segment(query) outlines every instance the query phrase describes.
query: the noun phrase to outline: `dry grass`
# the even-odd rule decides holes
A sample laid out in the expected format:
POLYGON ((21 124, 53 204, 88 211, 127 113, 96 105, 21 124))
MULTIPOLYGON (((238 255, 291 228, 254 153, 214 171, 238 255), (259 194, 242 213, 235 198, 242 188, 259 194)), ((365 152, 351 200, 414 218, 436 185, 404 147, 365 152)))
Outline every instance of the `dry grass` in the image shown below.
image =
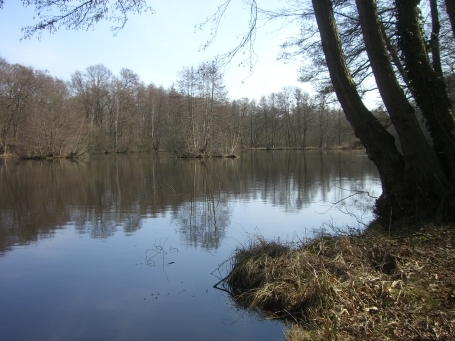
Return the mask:
POLYGON ((302 340, 455 340, 455 226, 427 225, 409 232, 392 233, 371 228, 361 235, 329 237, 321 238, 303 243, 297 247, 275 242, 269 242, 259 238, 235 253, 231 261, 231 270, 224 283, 225 287, 231 292, 238 303, 267 313, 269 317, 285 319, 290 323, 285 335, 288 341, 302 340))

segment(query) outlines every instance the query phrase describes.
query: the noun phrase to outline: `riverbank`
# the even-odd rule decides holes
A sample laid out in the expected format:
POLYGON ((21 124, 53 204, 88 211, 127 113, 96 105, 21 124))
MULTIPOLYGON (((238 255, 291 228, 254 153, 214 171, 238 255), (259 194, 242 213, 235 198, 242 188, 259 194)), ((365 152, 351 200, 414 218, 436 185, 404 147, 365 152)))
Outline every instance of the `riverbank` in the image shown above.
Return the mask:
POLYGON ((286 150, 284 151, 291 150, 300 150, 304 151, 313 150, 319 150, 323 151, 332 150, 346 151, 359 150, 365 150, 365 149, 361 144, 357 143, 352 143, 354 144, 337 145, 320 147, 313 146, 307 147, 267 147, 245 148, 242 150, 272 150, 277 151, 286 150))
POLYGON ((323 151, 353 151, 364 150, 364 147, 358 144, 347 144, 345 145, 338 145, 320 148, 318 147, 268 147, 246 148, 237 150, 237 154, 233 153, 229 154, 217 153, 210 154, 198 153, 175 153, 163 149, 155 150, 143 150, 137 149, 117 151, 111 150, 85 151, 77 153, 71 153, 67 155, 33 155, 14 153, 0 154, 0 158, 14 158, 28 160, 62 159, 76 159, 83 155, 91 154, 95 155, 108 154, 126 154, 162 152, 172 154, 179 158, 187 159, 219 158, 238 158, 240 152, 245 151, 304 151, 312 151, 316 150, 323 151))
POLYGON ((313 340, 453 340, 455 336, 455 225, 441 225, 429 222, 407 222, 413 229, 385 229, 376 223, 361 234, 319 238, 294 244, 285 244, 258 238, 236 251, 231 260, 229 275, 219 285, 230 292, 237 303, 260 312, 270 318, 287 320, 286 341, 313 340))

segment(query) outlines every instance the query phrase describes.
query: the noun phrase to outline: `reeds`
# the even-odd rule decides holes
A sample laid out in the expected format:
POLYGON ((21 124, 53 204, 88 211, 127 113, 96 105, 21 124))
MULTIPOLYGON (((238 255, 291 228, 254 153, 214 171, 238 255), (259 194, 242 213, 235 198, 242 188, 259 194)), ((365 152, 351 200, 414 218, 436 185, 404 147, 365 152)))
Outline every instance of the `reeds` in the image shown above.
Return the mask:
POLYGON ((351 236, 323 237, 303 243, 297 246, 258 238, 235 252, 231 260, 230 271, 223 284, 239 304, 255 309, 260 309, 270 317, 284 319, 290 323, 285 335, 288 341, 301 340, 455 340, 455 230, 453 226, 435 226, 430 224, 413 232, 390 235, 371 228, 361 235, 351 236))

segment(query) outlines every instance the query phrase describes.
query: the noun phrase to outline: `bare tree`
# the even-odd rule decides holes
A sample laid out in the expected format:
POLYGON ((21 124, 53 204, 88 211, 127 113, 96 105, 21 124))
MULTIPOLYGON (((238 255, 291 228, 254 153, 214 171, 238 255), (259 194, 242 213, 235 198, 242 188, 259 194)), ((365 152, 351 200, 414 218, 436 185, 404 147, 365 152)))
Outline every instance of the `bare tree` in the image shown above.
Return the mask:
POLYGON ((314 114, 313 107, 309 101, 309 93, 303 93, 298 87, 294 91, 295 104, 294 109, 294 115, 296 123, 296 129, 298 136, 298 146, 302 148, 306 148, 307 146, 309 130, 311 125, 314 120, 314 114))
POLYGON ((159 150, 163 143, 166 136, 165 127, 171 112, 169 102, 170 97, 169 92, 162 87, 156 88, 152 83, 146 87, 141 86, 139 90, 140 104, 142 127, 142 136, 143 140, 142 144, 145 150, 159 150))
POLYGON ((226 93, 224 89, 223 76, 215 63, 203 63, 196 69, 193 67, 183 69, 179 75, 180 78, 178 82, 181 94, 185 99, 185 117, 188 122, 187 131, 182 133, 188 137, 183 155, 189 156, 206 155, 210 155, 219 151, 213 149, 214 145, 212 139, 212 137, 217 135, 217 123, 216 121, 219 116, 219 110, 226 99, 226 93))
POLYGON ((133 70, 123 68, 120 72, 120 77, 114 77, 111 83, 110 100, 109 108, 110 116, 110 120, 109 129, 113 140, 114 150, 116 152, 127 150, 139 141, 132 142, 140 131, 135 129, 133 122, 135 122, 139 115, 138 110, 138 91, 140 83, 139 76, 132 71, 133 70), (119 145, 119 139, 123 137, 124 138, 124 142, 122 146, 119 145))
POLYGON ((20 127, 20 123, 24 120, 27 113, 27 109, 30 103, 31 99, 35 92, 37 87, 35 76, 35 70, 16 64, 8 64, 3 58, 0 62, 0 122, 1 154, 9 154, 9 146, 14 146, 16 143, 10 144, 10 139, 17 139, 20 127))
POLYGON ((80 71, 76 71, 72 76, 71 82, 73 89, 83 104, 86 112, 87 119, 94 125, 101 126, 105 118, 106 111, 105 111, 109 93, 109 86, 113 76, 111 71, 103 65, 95 65, 87 68, 85 73, 81 73, 80 71))
POLYGON ((16 152, 22 157, 32 157, 36 158, 51 157, 76 157, 85 151, 83 140, 87 128, 86 121, 81 113, 74 109, 71 105, 69 90, 65 82, 42 73, 36 74, 36 82, 39 85, 29 109, 30 114, 24 123, 21 133, 21 139, 23 143, 18 146, 16 152))

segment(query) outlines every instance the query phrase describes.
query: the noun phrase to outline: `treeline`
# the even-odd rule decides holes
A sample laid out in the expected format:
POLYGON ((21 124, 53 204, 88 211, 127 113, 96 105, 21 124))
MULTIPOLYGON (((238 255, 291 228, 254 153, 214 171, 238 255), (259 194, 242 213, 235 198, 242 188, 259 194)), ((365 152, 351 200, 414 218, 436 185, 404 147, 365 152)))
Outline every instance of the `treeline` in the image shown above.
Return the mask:
POLYGON ((182 157, 209 155, 231 155, 245 148, 321 148, 338 146, 353 147, 357 142, 343 112, 328 107, 323 98, 312 97, 298 88, 285 87, 279 92, 263 96, 259 102, 245 98, 230 101, 224 85, 223 75, 214 63, 203 63, 197 67, 182 68, 174 85, 167 89, 150 84, 146 86, 135 72, 123 68, 117 76, 103 65, 90 66, 84 72, 76 71, 69 81, 60 80, 43 71, 17 64, 12 64, 0 58, 0 155, 17 155, 24 158, 75 157, 87 152, 118 152, 165 150, 182 157))

